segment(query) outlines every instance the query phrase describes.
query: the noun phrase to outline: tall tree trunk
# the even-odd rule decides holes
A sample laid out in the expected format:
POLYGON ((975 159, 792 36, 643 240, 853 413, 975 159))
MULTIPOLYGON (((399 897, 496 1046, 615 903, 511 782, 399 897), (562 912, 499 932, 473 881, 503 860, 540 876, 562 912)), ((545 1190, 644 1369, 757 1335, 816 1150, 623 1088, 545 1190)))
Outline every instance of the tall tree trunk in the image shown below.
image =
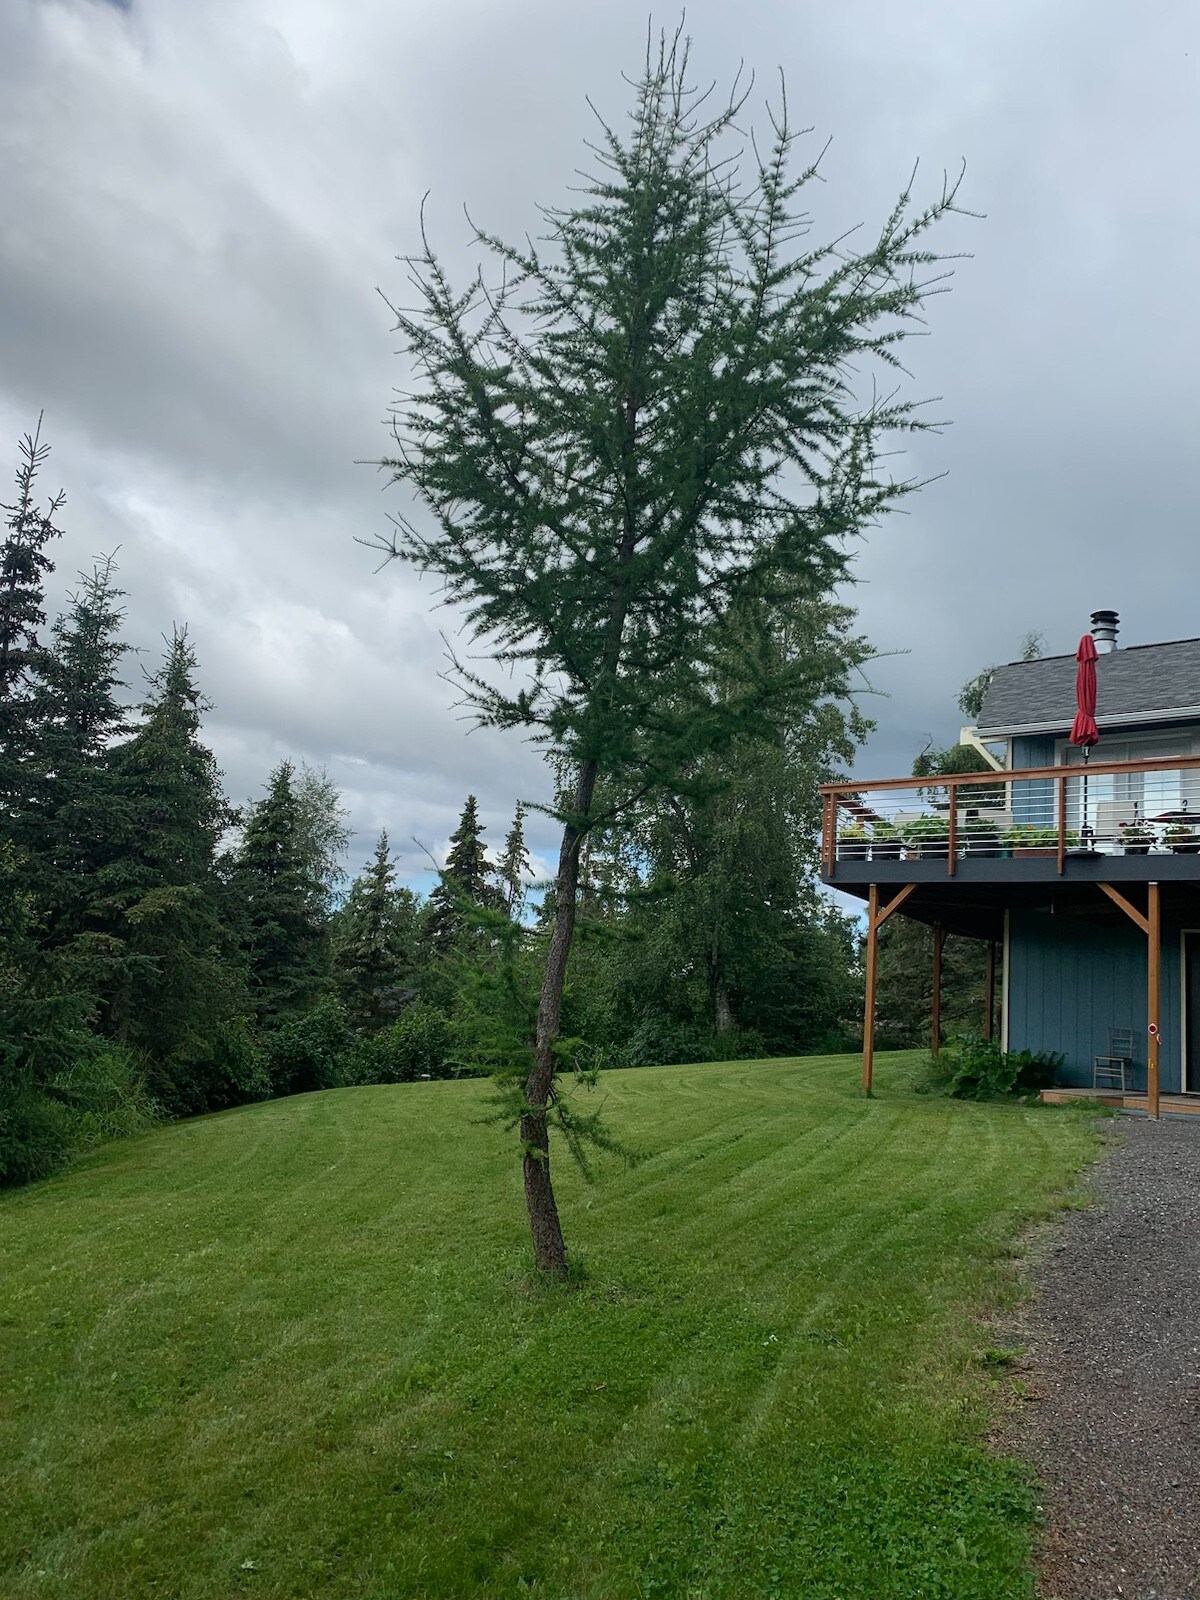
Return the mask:
MULTIPOLYGON (((567 1271, 566 1249, 551 1179, 547 1115, 554 1079, 554 1046, 560 1030, 561 1005, 576 916, 580 850, 587 831, 571 822, 564 829, 555 887, 555 915, 541 988, 537 1025, 535 1063, 525 1085, 526 1112, 519 1127, 524 1148, 524 1188, 536 1266, 546 1272, 560 1277, 567 1271)), ((597 778, 597 763, 591 760, 581 769, 574 799, 575 816, 587 818, 597 778)))
POLYGON ((712 973, 712 997, 714 1029, 717 1036, 726 1035, 733 1031, 734 1023, 724 976, 718 965, 712 973))
MULTIPOLYGON (((576 786, 573 820, 565 825, 555 886, 555 915, 539 998, 534 1065, 525 1086, 526 1111, 519 1128, 524 1148, 524 1187, 536 1266, 549 1274, 562 1277, 567 1271, 566 1249, 551 1179, 547 1111, 554 1088, 554 1047, 560 1031, 561 1004, 576 919, 580 853, 589 832, 588 822, 598 773, 598 762, 593 757, 581 765, 576 786)), ((631 387, 623 404, 626 499, 621 540, 609 605, 602 662, 602 679, 616 678, 628 605, 627 576, 636 550, 637 538, 629 488, 634 477, 638 418, 638 397, 631 387)))

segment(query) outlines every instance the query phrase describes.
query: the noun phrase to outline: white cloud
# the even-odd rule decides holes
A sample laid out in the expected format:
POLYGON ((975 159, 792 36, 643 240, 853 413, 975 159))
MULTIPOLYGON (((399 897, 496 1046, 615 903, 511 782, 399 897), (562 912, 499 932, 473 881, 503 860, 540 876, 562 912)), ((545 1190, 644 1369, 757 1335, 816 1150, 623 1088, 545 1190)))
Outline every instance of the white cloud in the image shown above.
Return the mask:
MULTIPOLYGON (((386 447, 381 418, 403 371, 375 285, 397 292, 422 193, 445 258, 461 266, 462 206, 509 236, 537 227, 536 201, 562 200, 592 125, 585 94, 618 119, 628 99, 619 70, 637 68, 646 24, 642 0, 591 6, 364 0, 340 8, 310 0, 134 0, 128 12, 93 0, 14 0, 0 14, 0 435, 13 441, 42 407, 69 502, 59 578, 118 544, 132 636, 150 651, 174 620, 190 624, 214 710, 209 726, 235 798, 253 793, 281 754, 324 763, 346 788, 360 845, 386 824, 414 875, 423 871, 412 835, 442 850, 468 791, 478 792, 492 839, 502 839, 517 796, 544 797, 549 785, 536 753, 512 736, 467 732, 444 680, 437 595, 398 565, 380 573, 354 538, 375 536, 404 501, 356 461, 386 447)), ((964 7, 947 0, 863 9, 698 0, 688 8, 699 76, 727 77, 741 55, 767 79, 783 63, 795 114, 835 140, 813 200, 821 233, 880 218, 918 155, 929 178, 968 157, 966 200, 989 217, 949 229, 946 246, 974 251, 910 357, 917 393, 941 394, 952 430, 918 442, 908 465, 922 476, 950 470, 863 547, 857 598, 876 644, 910 651, 879 664, 881 732, 865 764, 879 770, 905 766, 926 733, 953 734, 957 685, 1035 626, 1069 649, 1093 605, 1117 605, 1129 639, 1192 634, 1194 444, 1189 389, 1197 319, 1190 283, 1199 232, 1189 199, 1199 116, 1200 20, 1186 7, 1137 16, 1117 3, 964 7)), ((530 840, 544 863, 555 854, 551 829, 533 813, 530 840)))

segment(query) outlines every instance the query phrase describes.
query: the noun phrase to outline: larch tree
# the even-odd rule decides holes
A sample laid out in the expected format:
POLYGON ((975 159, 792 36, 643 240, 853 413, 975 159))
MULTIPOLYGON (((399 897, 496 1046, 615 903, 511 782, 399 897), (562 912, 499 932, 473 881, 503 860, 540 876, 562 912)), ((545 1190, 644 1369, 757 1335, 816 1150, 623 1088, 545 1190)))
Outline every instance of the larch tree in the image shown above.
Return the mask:
POLYGON ((740 602, 753 595, 784 605, 825 593, 845 575, 851 540, 912 488, 883 459, 898 435, 926 425, 893 385, 903 343, 944 272, 924 237, 955 205, 955 186, 945 184, 929 206, 914 209, 907 188, 870 244, 812 243, 799 200, 816 166, 793 167, 796 139, 783 96, 764 149, 738 131, 748 95, 737 88, 721 109, 688 86, 688 44, 679 33, 648 49, 626 133, 600 121, 593 175, 572 205, 544 211, 546 238, 516 246, 476 228, 481 264, 474 279, 456 288, 423 229, 421 251, 408 259, 409 304, 393 308, 412 374, 393 411, 395 451, 385 465, 412 494, 421 516, 398 515, 383 548, 438 577, 476 639, 511 675, 505 678, 456 662, 462 692, 483 724, 523 730, 569 766, 574 778, 557 814, 562 833, 536 1027, 510 1102, 519 1127, 526 1202, 537 1266, 557 1276, 566 1271, 566 1250, 551 1178, 549 1127, 564 1107, 556 1088, 563 989, 575 930, 580 851, 593 828, 651 793, 672 794, 695 762, 755 725, 767 731, 794 708, 803 663, 767 677, 749 667, 736 692, 727 695, 717 673, 740 602), (883 391, 872 384, 871 364, 891 374, 883 391))

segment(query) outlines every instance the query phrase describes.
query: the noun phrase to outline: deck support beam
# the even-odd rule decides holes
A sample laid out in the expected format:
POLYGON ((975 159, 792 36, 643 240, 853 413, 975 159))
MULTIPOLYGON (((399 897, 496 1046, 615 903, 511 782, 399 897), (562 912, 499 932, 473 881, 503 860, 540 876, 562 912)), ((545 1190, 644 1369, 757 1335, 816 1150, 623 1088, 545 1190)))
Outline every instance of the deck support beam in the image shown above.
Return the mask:
POLYGON ((873 883, 869 886, 867 917, 867 940, 866 944, 862 1074, 862 1095, 870 1098, 873 1088, 873 1065, 876 1004, 878 931, 887 919, 910 897, 917 887, 915 883, 905 885, 884 905, 880 905, 877 885, 873 883))
POLYGON ((945 931, 941 923, 934 923, 933 928, 933 949, 930 1028, 931 1034, 931 1056, 936 1060, 940 1052, 941 1034, 941 986, 943 949, 945 940, 945 931))
POLYGON ((985 982, 985 1001, 984 1038, 989 1041, 993 1039, 995 1006, 996 952, 996 940, 988 940, 987 947, 985 982))
POLYGON ((1147 937, 1147 1116, 1157 1120, 1160 1114, 1161 942, 1161 900, 1159 883, 1155 881, 1147 885, 1147 911, 1144 915, 1113 885, 1101 882, 1099 887, 1135 924, 1147 937))

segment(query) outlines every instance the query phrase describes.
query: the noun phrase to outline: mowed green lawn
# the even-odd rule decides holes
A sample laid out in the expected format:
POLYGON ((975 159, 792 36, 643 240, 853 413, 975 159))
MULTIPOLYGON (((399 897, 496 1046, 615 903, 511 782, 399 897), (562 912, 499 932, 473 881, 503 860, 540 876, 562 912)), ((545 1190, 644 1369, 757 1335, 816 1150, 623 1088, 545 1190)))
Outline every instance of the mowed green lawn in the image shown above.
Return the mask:
POLYGON ((1016 1234, 1060 1200, 1095 1147, 1088 1119, 1074 1111, 960 1104, 910 1093, 911 1057, 883 1058, 877 1100, 861 1101, 850 1057, 678 1067, 608 1074, 600 1092, 613 1125, 646 1156, 634 1169, 610 1163, 591 1189, 559 1158, 560 1200, 580 1282, 549 1291, 531 1283, 514 1138, 477 1122, 486 1086, 460 1083, 364 1088, 304 1096, 185 1123, 106 1149, 73 1173, 0 1202, 0 1592, 6 1600, 258 1596, 536 1596, 590 1600, 643 1596, 870 1600, 1029 1596, 1033 1501, 1019 1468, 989 1456, 980 1439, 999 1397, 979 1316, 1014 1295, 1016 1234))

